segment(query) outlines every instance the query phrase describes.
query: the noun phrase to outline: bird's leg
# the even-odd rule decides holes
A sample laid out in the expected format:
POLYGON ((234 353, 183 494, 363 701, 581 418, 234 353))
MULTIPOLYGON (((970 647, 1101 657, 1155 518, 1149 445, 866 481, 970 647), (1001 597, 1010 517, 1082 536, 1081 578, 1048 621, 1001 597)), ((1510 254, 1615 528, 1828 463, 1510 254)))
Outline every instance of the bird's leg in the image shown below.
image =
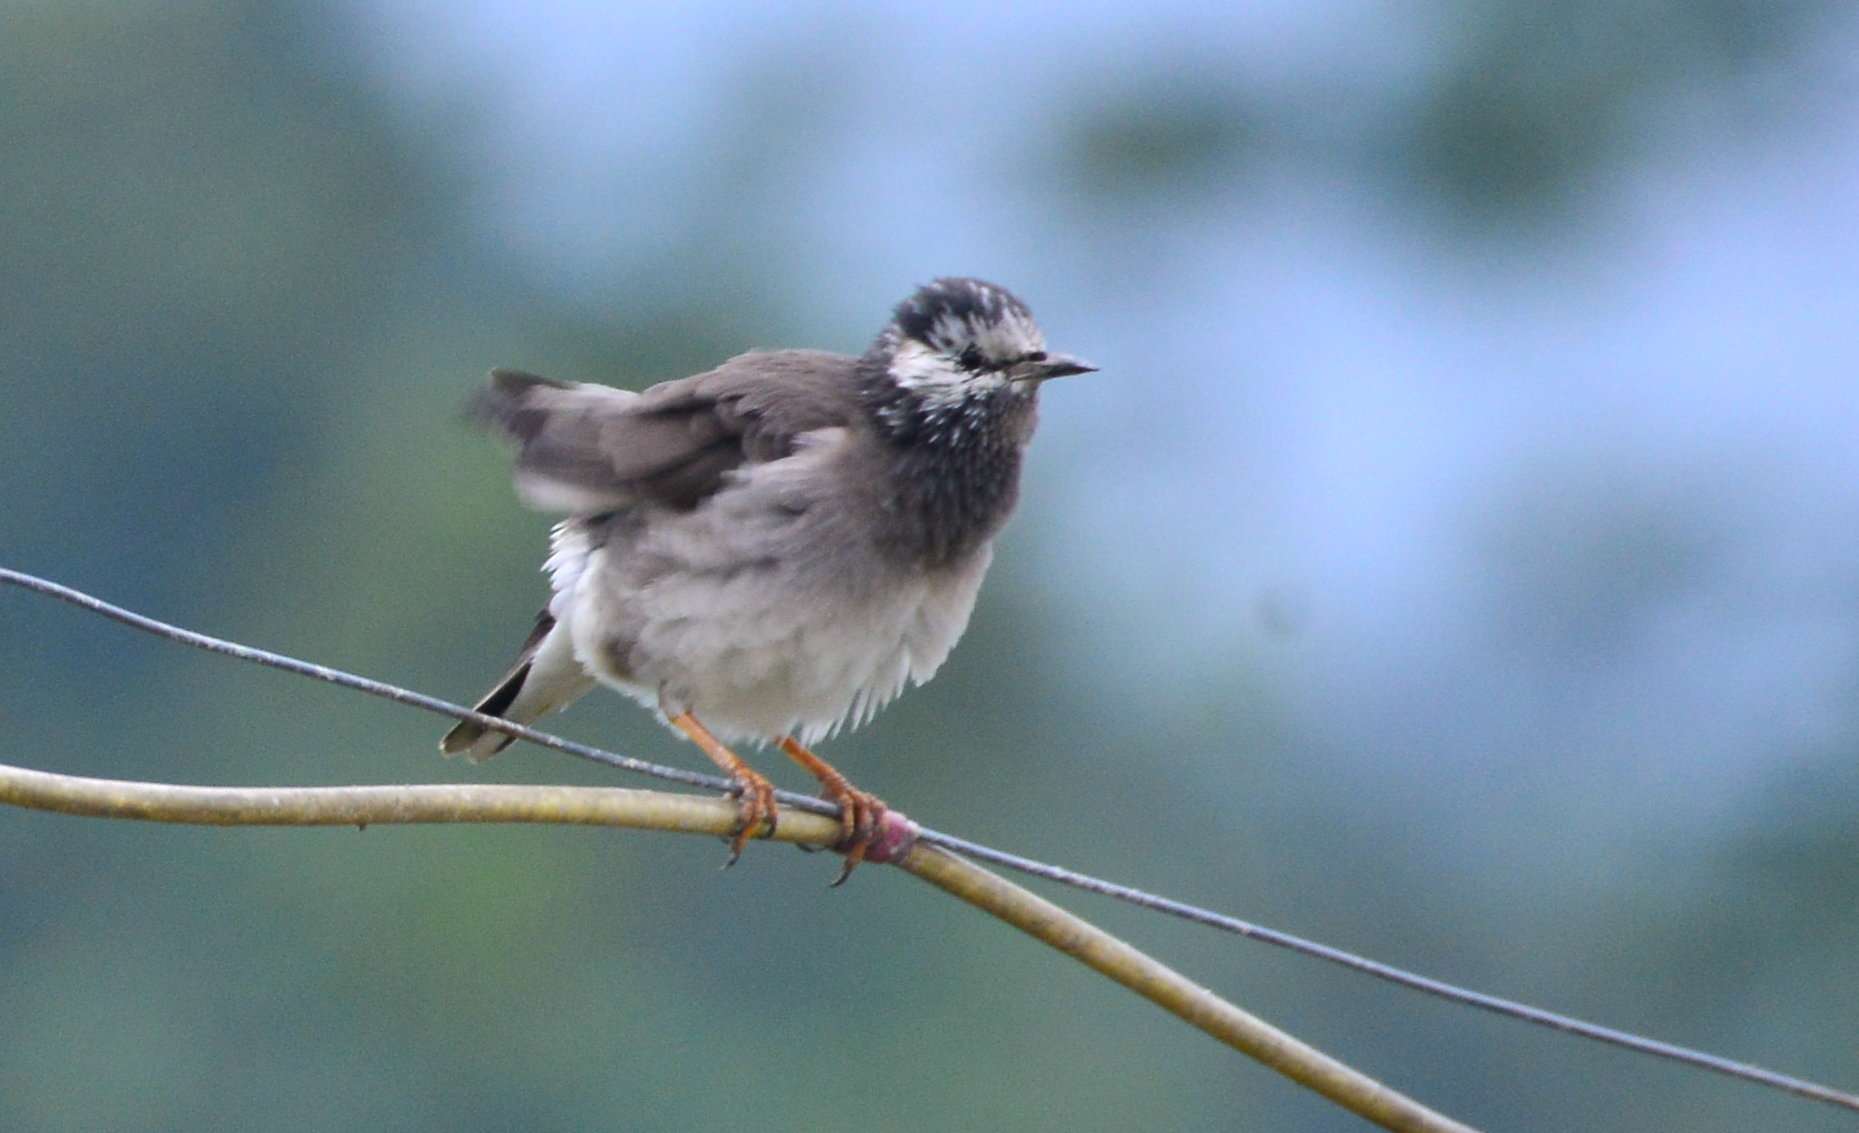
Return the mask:
POLYGON ((732 793, 739 799, 738 825, 730 844, 730 855, 726 866, 735 864, 748 840, 760 830, 767 836, 772 836, 776 829, 778 817, 774 799, 774 787, 768 779, 757 772, 713 735, 694 715, 687 711, 670 717, 670 722, 696 744, 735 784, 732 793))
POLYGON ((813 753, 792 736, 783 736, 777 743, 787 755, 819 780, 826 796, 841 807, 842 840, 832 848, 844 854, 844 864, 839 876, 832 884, 836 886, 843 884, 850 874, 866 857, 888 809, 886 804, 874 795, 856 788, 837 770, 813 753))

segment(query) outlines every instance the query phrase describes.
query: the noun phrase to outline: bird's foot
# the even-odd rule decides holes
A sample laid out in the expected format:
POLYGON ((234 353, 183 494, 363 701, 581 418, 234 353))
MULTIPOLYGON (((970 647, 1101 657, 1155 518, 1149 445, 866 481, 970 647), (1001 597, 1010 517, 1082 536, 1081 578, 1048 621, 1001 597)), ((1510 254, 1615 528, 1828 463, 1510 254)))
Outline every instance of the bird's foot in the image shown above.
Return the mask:
POLYGON ((732 867, 739 858, 748 840, 754 837, 772 837, 776 831, 779 818, 774 796, 775 788, 768 779, 746 766, 738 769, 733 776, 735 784, 727 794, 738 800, 738 822, 730 841, 730 852, 724 868, 732 867))
POLYGON ((759 835, 765 837, 774 835, 778 820, 773 783, 752 768, 719 740, 689 711, 668 715, 669 721, 689 738, 730 777, 733 785, 727 794, 738 800, 738 820, 730 839, 730 853, 724 868, 734 865, 739 858, 748 840, 759 835))
MULTIPOLYGON (((842 886, 856 867, 866 860, 882 834, 888 834, 884 841, 889 842, 886 817, 893 812, 879 797, 855 787, 839 772, 789 735, 778 742, 781 749, 820 781, 823 796, 840 807, 841 840, 831 847, 844 856, 843 866, 832 886, 842 886)), ((889 855, 872 860, 892 860, 889 855)))
POLYGON ((866 859, 890 810, 884 802, 876 796, 842 781, 837 791, 832 784, 823 785, 826 797, 841 807, 842 839, 831 848, 843 854, 842 870, 831 886, 842 886, 854 869, 866 859))

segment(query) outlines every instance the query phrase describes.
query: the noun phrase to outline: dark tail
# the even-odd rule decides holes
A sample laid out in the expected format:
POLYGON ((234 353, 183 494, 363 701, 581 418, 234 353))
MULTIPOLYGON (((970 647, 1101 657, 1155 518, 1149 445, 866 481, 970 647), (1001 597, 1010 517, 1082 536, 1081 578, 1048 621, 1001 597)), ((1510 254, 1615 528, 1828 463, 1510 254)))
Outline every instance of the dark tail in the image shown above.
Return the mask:
MULTIPOLYGON (((531 674, 533 660, 538 648, 556 624, 553 617, 546 609, 539 614, 536 624, 509 672, 473 706, 481 714, 504 717, 518 698, 531 674)), ((473 761, 485 759, 500 752, 514 740, 510 736, 490 731, 478 724, 462 721, 445 734, 438 746, 447 755, 466 753, 473 761)), ((522 724, 529 720, 517 719, 522 724)))

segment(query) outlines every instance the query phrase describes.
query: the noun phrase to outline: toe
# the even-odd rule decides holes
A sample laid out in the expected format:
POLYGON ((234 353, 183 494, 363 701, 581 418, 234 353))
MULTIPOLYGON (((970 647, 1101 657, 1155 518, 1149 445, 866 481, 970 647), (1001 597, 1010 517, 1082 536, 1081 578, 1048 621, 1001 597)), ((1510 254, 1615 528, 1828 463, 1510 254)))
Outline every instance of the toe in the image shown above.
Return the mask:
POLYGON ((775 833, 779 818, 772 785, 766 781, 745 780, 737 783, 730 793, 738 798, 738 817, 730 843, 730 852, 725 868, 736 863, 749 840, 756 837, 770 837, 775 833))
POLYGON ((867 853, 878 833, 883 818, 888 809, 885 803, 873 795, 851 787, 839 801, 841 808, 842 841, 833 848, 843 854, 843 865, 837 878, 831 883, 832 887, 843 885, 854 869, 866 859, 867 853))

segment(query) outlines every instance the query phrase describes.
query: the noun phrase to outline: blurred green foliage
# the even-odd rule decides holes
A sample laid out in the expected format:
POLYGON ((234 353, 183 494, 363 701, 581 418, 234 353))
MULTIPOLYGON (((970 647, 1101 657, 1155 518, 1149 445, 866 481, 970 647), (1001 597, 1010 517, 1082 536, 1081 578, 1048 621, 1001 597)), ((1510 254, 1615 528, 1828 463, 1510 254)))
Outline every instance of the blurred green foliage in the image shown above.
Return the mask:
MULTIPOLYGON (((502 456, 457 419, 467 389, 493 364, 634 385, 696 369, 751 344, 862 347, 906 278, 826 319, 814 285, 869 249, 902 240, 919 277, 951 269, 956 200, 987 191, 1053 255, 1086 246, 1155 280, 1163 224, 1222 248, 1271 171, 1313 196, 1350 180, 1473 261, 1507 240, 1580 240, 1597 185, 1634 167, 1675 99, 1728 90, 1812 56, 1830 31, 1822 5, 1430 5, 1414 15, 1420 63, 1352 93, 1232 81, 1193 40, 1194 12, 1177 34, 1070 42, 1079 79, 1049 101, 996 107, 1037 125, 1023 146, 937 116, 943 91, 889 87, 870 50, 888 24, 820 11, 772 48, 742 31, 724 110, 680 133, 699 177, 628 166, 614 194, 647 192, 671 218, 639 232, 621 204, 608 222, 632 241, 576 295, 503 240, 472 133, 473 99, 414 108, 367 61, 354 12, 285 3, 12 4, 0 16, 1 558, 164 617, 462 700, 498 670, 544 590, 534 572, 547 523, 511 502, 502 456), (820 198, 819 166, 904 149, 916 130, 942 177, 905 195, 880 168, 859 182, 868 198, 820 198), (1134 76, 1098 91, 1093 66, 1134 76), (874 99, 889 130, 862 137, 874 99)), ((1297 572, 1265 631, 1166 584, 1177 565, 1133 532, 1163 505, 1098 498, 1126 534, 1112 544, 1059 517, 1063 486, 1109 464, 1116 482, 1245 515, 1257 480, 1290 473, 1258 438, 1186 428, 1257 463, 1202 492, 1165 451, 1155 408, 1214 385, 1263 399, 1254 357, 1156 374, 1153 339, 1115 337, 1121 312, 1175 341, 1238 320, 1228 306, 1171 313, 1120 277, 1052 268, 1040 312, 1117 343, 1096 394, 1113 430, 1055 404, 1019 520, 967 638, 944 675, 832 750, 860 782, 937 826, 1192 899, 1466 983, 1802 1073, 1853 1082, 1853 691, 1826 707, 1820 745, 1767 753, 1780 772, 1734 799, 1665 811, 1691 776, 1638 755, 1662 742, 1661 674, 1632 647, 1737 568, 1721 490, 1621 490, 1639 473, 1577 452, 1517 468, 1455 533, 1479 571, 1460 597, 1482 653, 1441 664, 1523 673, 1513 699, 1472 695, 1445 713, 1406 697, 1399 672, 1375 673, 1373 706, 1305 672, 1342 599, 1297 572), (1555 713, 1547 689, 1591 682, 1618 717, 1555 713), (1603 787, 1574 748, 1615 760, 1628 781, 1603 787), (1337 727, 1353 711, 1379 747, 1337 727)), ((951 1129, 1355 1128, 1353 1121, 1000 927, 876 869, 829 895, 830 863, 765 846, 719 877, 720 846, 581 830, 210 831, 0 813, 0 1128, 951 1129)), ((61 771, 192 782, 610 781, 598 771, 524 751, 477 769, 438 762, 435 720, 161 644, 12 593, 0 598, 7 759, 61 771)), ((1806 1105, 1427 1002, 1245 944, 1070 896, 1062 899, 1291 1030, 1465 1120, 1495 1128, 1843 1128, 1806 1105)), ((597 696, 560 721, 564 732, 647 757, 698 763, 631 705, 597 696)), ((1830 582, 1834 648, 1853 653, 1851 566, 1830 582)), ((948 83, 986 85, 989 65, 954 56, 948 83)), ((1174 532, 1183 543, 1257 535, 1204 523, 1174 532)), ((1240 593, 1238 549, 1229 576, 1191 581, 1240 593)), ((1421 609, 1400 634, 1444 633, 1421 609)), ((1373 634, 1340 649, 1372 667, 1373 634)))

